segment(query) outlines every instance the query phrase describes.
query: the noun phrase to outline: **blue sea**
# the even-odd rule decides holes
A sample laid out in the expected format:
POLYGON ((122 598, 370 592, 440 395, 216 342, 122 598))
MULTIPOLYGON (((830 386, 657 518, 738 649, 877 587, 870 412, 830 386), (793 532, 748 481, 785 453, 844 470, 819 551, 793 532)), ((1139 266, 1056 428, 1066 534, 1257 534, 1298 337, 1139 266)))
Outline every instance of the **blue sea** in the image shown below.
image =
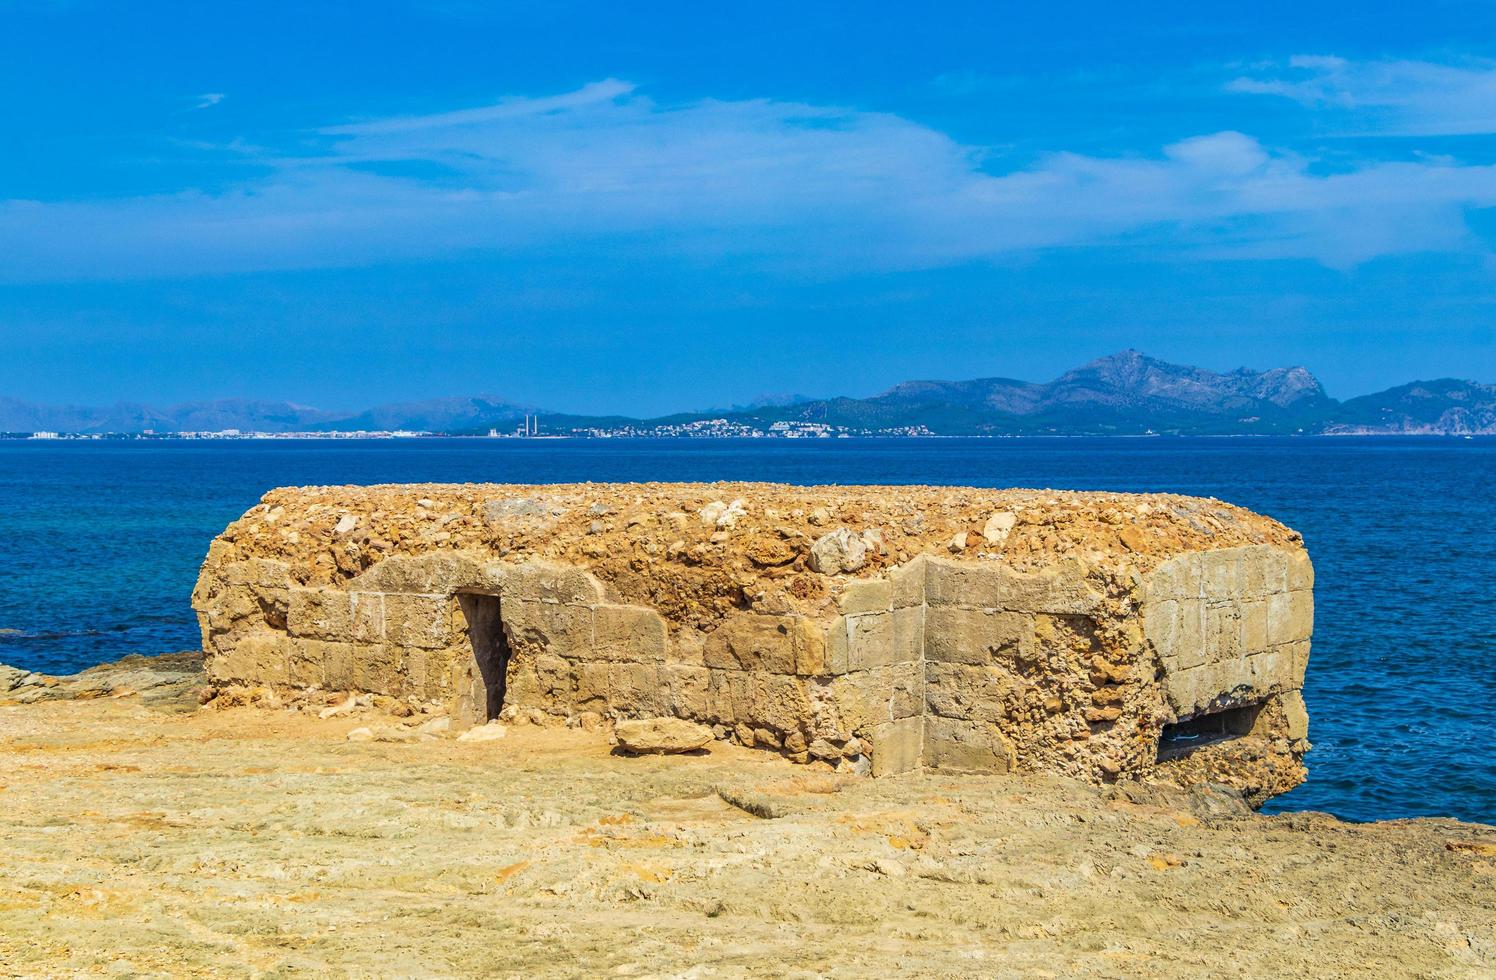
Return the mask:
POLYGON ((1355 821, 1437 814, 1496 823, 1496 440, 1416 438, 1141 438, 1137 439, 584 441, 518 440, 0 442, 0 662, 47 672, 69 672, 129 654, 194 649, 199 639, 188 598, 210 539, 274 485, 495 481, 765 480, 798 483, 903 483, 1177 492, 1218 497, 1273 516, 1302 532, 1317 568, 1316 629, 1305 694, 1311 717, 1310 782, 1270 804, 1274 810, 1321 809, 1355 821))

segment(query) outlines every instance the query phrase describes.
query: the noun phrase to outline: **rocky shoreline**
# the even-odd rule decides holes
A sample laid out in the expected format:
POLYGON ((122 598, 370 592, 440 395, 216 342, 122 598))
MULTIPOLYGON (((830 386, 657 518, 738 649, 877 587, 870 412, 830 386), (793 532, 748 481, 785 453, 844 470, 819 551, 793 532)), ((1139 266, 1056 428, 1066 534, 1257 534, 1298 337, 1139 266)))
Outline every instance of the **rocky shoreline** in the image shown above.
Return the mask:
POLYGON ((301 705, 199 702, 204 684, 194 654, 129 659, 61 679, 0 668, 0 741, 8 761, 0 780, 0 973, 17 976, 347 974, 551 976, 906 976, 1489 976, 1496 967, 1496 828, 1436 818, 1352 825, 1323 814, 1256 815, 1231 791, 1139 781, 1100 787, 1056 776, 911 773, 878 781, 814 769, 719 741, 680 757, 622 754, 601 729, 538 727, 514 716, 502 737, 461 741, 442 729, 440 713, 404 715, 321 691, 301 705), (403 733, 390 740, 349 738, 360 729, 403 733))

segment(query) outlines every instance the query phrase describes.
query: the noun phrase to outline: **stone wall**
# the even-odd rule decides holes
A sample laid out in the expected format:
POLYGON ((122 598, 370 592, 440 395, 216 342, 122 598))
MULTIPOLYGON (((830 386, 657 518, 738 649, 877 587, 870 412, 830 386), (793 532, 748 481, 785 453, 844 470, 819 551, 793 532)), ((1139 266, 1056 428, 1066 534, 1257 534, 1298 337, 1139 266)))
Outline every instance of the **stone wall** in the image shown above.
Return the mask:
MULTIPOLYGON (((633 580, 601 577, 585 564, 477 548, 398 553, 320 583, 296 562, 229 552, 216 542, 195 594, 212 683, 304 687, 367 692, 446 706, 458 727, 482 723, 496 711, 537 711, 552 718, 675 716, 713 725, 721 736, 809 761, 881 775, 923 767, 983 771, 1047 771, 1100 781, 1164 771, 1184 780, 1231 781, 1257 800, 1300 781, 1305 741, 1301 688, 1312 627, 1312 572, 1301 546, 1282 540, 1137 558, 1114 551, 1056 555, 1052 562, 1013 562, 991 545, 991 529, 884 564, 875 575, 852 576, 847 544, 877 548, 882 537, 830 529, 814 539, 837 548, 835 561, 817 561, 806 536, 804 568, 826 585, 803 602, 745 603, 692 623, 670 602, 641 602, 633 580)), ((671 570, 693 570, 684 557, 671 570)))

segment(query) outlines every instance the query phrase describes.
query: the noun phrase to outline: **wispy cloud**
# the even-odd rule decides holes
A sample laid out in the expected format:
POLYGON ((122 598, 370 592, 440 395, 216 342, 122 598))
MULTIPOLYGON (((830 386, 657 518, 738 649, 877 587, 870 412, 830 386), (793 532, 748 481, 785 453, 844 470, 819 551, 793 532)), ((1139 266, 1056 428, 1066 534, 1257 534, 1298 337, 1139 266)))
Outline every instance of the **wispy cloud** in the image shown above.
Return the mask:
POLYGON ((199 110, 209 108, 218 105, 225 97, 225 93, 204 93, 194 97, 195 101, 193 108, 199 110))
POLYGON ((635 88, 632 84, 614 79, 607 79, 599 82, 590 83, 575 91, 554 96, 535 98, 510 97, 490 106, 419 116, 382 119, 324 128, 323 133, 335 135, 368 136, 437 129, 454 129, 480 126, 511 119, 578 110, 609 102, 631 94, 635 88))
POLYGON ((1281 96, 1315 108, 1344 112, 1349 115, 1348 128, 1369 133, 1417 135, 1470 135, 1496 132, 1496 63, 1485 61, 1450 64, 1413 60, 1352 61, 1340 57, 1300 55, 1279 64, 1271 64, 1232 80, 1227 89, 1240 93, 1281 96))
POLYGON ((897 115, 774 100, 703 101, 659 106, 626 83, 607 79, 561 95, 508 99, 480 108, 338 125, 280 140, 285 149, 255 157, 271 175, 213 196, 197 192, 74 203, 0 202, 0 279, 148 276, 355 264, 443 256, 476 249, 516 255, 559 248, 600 258, 617 249, 710 262, 726 257, 823 276, 872 269, 908 269, 991 259, 1032 250, 1103 246, 1166 255, 1296 258, 1342 267, 1387 254, 1472 248, 1464 212, 1496 204, 1496 168, 1440 160, 1374 161, 1322 174, 1312 161, 1232 131, 1199 135, 1141 155, 1103 156, 1058 152, 1004 173, 983 150, 897 115))

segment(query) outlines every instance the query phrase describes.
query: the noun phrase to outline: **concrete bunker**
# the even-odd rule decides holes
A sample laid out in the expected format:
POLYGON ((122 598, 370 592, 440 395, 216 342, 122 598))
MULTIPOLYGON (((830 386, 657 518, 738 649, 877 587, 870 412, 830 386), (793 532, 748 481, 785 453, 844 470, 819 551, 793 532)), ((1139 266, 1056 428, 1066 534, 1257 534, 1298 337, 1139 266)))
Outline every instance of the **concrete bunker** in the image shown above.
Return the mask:
POLYGON ((213 543, 195 594, 212 683, 323 687, 442 705, 460 729, 519 709, 559 723, 591 711, 606 719, 675 716, 710 725, 724 738, 807 762, 881 775, 920 769, 1055 772, 1100 782, 1145 775, 1233 783, 1256 802, 1302 781, 1307 725, 1300 693, 1312 626, 1312 570, 1297 535, 1277 523, 1223 503, 1186 497, 951 489, 652 484, 619 486, 306 488, 274 491, 213 543))

